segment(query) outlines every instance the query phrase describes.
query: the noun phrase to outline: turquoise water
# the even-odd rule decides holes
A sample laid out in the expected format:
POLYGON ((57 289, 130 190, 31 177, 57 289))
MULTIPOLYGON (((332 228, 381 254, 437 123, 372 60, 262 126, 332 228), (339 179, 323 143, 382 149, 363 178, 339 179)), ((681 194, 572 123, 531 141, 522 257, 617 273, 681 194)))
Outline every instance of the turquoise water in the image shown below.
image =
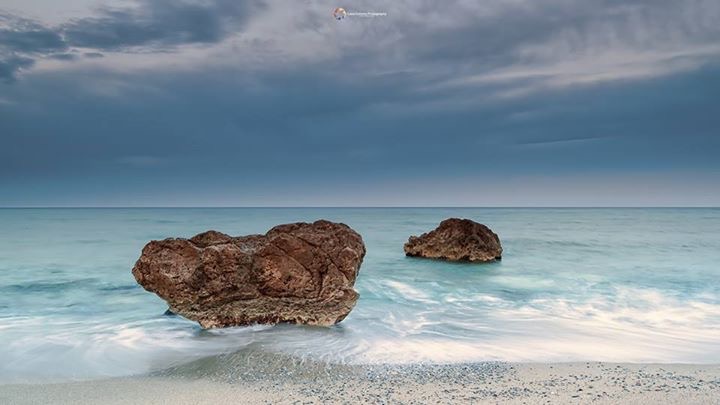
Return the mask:
POLYGON ((79 379, 142 374, 216 354, 241 350, 286 354, 332 362, 367 363, 458 362, 492 360, 525 361, 591 361, 720 363, 720 209, 284 209, 0 209, 0 372, 0 382, 79 379), (344 222, 362 234, 368 249, 356 286, 362 297, 346 321, 329 329, 284 325, 202 331, 195 323, 176 317, 163 316, 165 302, 136 285, 130 271, 146 241, 173 236, 188 237, 211 228, 235 235, 262 233, 276 224, 323 218, 344 222), (457 264, 404 257, 402 247, 409 235, 422 233, 450 216, 470 218, 489 225, 500 236, 504 249, 503 262, 483 265, 457 264))

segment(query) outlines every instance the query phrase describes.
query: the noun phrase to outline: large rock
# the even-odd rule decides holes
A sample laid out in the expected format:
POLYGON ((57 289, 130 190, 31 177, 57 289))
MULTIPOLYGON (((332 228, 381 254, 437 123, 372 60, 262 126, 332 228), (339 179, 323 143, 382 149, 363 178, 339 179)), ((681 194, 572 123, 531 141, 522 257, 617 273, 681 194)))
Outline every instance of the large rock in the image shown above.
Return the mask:
POLYGON ((298 223, 275 226, 264 235, 232 237, 214 230, 199 234, 190 239, 173 238, 147 243, 132 271, 138 283, 167 301, 171 311, 199 323, 205 328, 281 322, 317 325, 332 325, 344 319, 353 308, 359 296, 353 286, 366 250, 361 236, 346 225, 322 220, 310 224, 298 223))
POLYGON ((487 262, 501 259, 502 249, 499 237, 486 226, 482 224, 466 219, 451 218, 442 221, 436 229, 420 236, 411 236, 404 246, 404 250, 407 256, 413 256, 448 260, 453 261, 487 262))

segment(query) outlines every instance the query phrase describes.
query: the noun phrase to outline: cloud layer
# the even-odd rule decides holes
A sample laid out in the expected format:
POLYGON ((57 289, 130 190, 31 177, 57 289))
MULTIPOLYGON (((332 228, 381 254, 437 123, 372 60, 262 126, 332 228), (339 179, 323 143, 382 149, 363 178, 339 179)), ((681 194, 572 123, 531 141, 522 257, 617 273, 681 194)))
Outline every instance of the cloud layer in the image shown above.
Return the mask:
POLYGON ((33 64, 28 59, 48 57, 57 59, 72 60, 74 55, 57 53, 79 48, 91 50, 85 54, 97 55, 107 51, 130 52, 166 51, 176 46, 201 43, 218 43, 230 33, 240 28, 252 11, 260 6, 259 2, 251 1, 215 0, 207 2, 195 2, 171 0, 142 0, 132 7, 118 8, 103 7, 96 10, 93 16, 74 19, 58 26, 47 26, 39 22, 0 11, 0 77, 10 81, 14 79, 17 72, 33 64))
POLYGON ((357 2, 357 10, 382 10, 389 15, 382 20, 355 18, 338 23, 330 18, 325 2, 303 1, 291 6, 283 2, 216 0, 140 0, 130 7, 99 7, 90 15, 53 26, 5 12, 0 14, 0 48, 6 71, 12 74, 28 66, 17 62, 21 59, 37 59, 80 48, 92 53, 114 52, 139 53, 178 51, 183 45, 220 43, 231 39, 235 52, 261 54, 265 63, 290 62, 339 63, 353 67, 361 65, 370 70, 413 70, 431 73, 456 85, 471 85, 488 82, 528 80, 543 85, 562 85, 661 75, 694 68, 717 58, 720 53, 720 5, 715 0, 689 0, 680 2, 667 0, 601 0, 590 2, 577 0, 451 1, 440 4, 431 1, 357 2))
POLYGON ((143 0, 124 7, 101 7, 56 25, 6 12, 0 15, 0 80, 0 141, 0 187, 8 193, 0 198, 0 205, 19 205, 39 202, 77 204, 91 198, 99 204, 252 204, 296 198, 286 204, 357 203, 430 204, 553 204, 553 195, 576 196, 578 204, 643 201, 652 196, 671 204, 720 204, 720 192, 705 192, 720 178, 718 116, 720 73, 720 5, 717 1, 615 0, 530 0, 354 2, 349 11, 386 11, 388 17, 333 19, 325 2, 264 2, 143 0), (419 190, 437 190, 423 200, 419 190))

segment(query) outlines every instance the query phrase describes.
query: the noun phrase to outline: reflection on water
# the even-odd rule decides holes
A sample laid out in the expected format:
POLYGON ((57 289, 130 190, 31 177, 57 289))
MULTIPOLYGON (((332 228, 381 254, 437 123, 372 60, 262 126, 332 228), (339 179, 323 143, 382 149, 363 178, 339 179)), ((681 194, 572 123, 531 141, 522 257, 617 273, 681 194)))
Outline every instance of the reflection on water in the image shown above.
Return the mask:
POLYGON ((0 210, 0 327, 0 381, 82 378, 139 374, 176 367, 196 360, 195 366, 214 362, 205 356, 241 351, 244 356, 290 356, 301 361, 317 361, 344 364, 488 361, 559 361, 590 360, 644 362, 720 363, 720 209, 180 209, 0 210), (362 296, 356 308, 344 322, 331 328, 278 325, 203 331, 194 322, 162 315, 167 307, 161 300, 136 285, 129 271, 147 240, 169 236, 189 236, 211 228, 234 234, 262 233, 275 224, 320 218, 345 222, 363 234, 368 250, 356 287, 362 296), (424 232, 450 215, 471 218, 487 224, 500 235, 505 250, 503 262, 484 265, 457 264, 403 257, 402 245, 409 235, 424 232))

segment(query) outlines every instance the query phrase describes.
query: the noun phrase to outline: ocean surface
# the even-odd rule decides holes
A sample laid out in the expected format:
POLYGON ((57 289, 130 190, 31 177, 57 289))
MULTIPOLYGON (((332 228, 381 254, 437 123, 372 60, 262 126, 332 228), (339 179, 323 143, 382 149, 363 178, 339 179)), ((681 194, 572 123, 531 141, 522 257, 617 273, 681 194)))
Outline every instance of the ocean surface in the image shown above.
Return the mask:
POLYGON ((348 364, 499 361, 559 362, 583 360, 666 363, 720 363, 720 209, 575 209, 341 208, 199 209, 0 209, 0 383, 89 379, 150 373, 209 356, 242 351, 258 356, 289 355, 302 359, 348 364), (167 307, 162 300, 137 285, 130 271, 147 241, 174 236, 188 237, 211 228, 234 235, 262 233, 277 224, 323 218, 346 223, 362 234, 368 250, 356 284, 361 299, 346 321, 331 328, 284 325, 202 330, 196 323, 163 314, 167 307), (403 245, 409 236, 429 231, 446 217, 465 217, 484 223, 499 234, 504 248, 503 262, 488 264, 458 264, 404 257, 403 245))

